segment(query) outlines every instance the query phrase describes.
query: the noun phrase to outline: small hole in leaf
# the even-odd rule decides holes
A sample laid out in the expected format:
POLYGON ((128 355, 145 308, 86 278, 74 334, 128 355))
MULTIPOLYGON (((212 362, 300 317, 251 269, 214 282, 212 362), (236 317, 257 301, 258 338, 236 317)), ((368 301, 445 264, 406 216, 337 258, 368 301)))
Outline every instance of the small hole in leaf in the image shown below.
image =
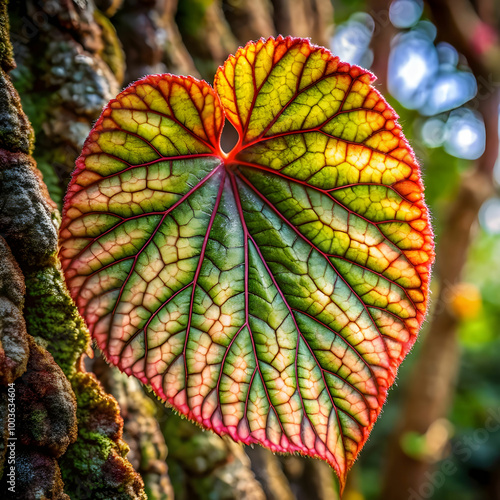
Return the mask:
POLYGON ((239 138, 239 134, 235 127, 226 119, 224 125, 221 136, 220 142, 222 150, 226 153, 230 152, 236 145, 239 138))

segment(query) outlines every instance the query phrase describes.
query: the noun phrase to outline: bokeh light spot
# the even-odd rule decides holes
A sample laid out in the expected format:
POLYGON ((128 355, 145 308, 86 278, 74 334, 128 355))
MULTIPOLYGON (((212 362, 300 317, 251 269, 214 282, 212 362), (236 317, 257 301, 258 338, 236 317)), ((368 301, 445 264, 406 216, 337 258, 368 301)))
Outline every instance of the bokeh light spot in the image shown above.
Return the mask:
POLYGON ((479 215, 480 224, 488 233, 493 234, 500 234, 500 198, 494 197, 484 202, 480 210, 479 215))
POLYGON ((460 109, 451 113, 446 125, 446 139, 444 145, 446 151, 450 154, 459 158, 467 159, 471 160, 479 158, 483 153, 485 149, 486 135, 485 126, 481 116, 468 109, 460 109))
POLYGON ((408 28, 416 24, 422 15, 423 9, 423 0, 395 0, 390 4, 389 15, 392 24, 398 28, 408 28))

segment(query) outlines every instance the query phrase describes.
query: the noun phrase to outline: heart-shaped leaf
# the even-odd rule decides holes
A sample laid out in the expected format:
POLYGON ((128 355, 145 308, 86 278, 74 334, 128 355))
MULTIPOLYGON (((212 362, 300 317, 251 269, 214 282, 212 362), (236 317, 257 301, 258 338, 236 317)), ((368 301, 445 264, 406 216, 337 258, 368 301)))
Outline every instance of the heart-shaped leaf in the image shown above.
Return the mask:
POLYGON ((84 146, 67 195, 61 231, 61 256, 68 286, 92 334, 110 362, 152 387, 158 396, 199 424, 244 443, 259 443, 277 452, 297 452, 327 460, 343 482, 379 413, 400 363, 412 346, 425 313, 433 245, 417 162, 397 123, 395 113, 370 84, 375 77, 360 68, 343 63, 327 51, 301 39, 280 37, 251 43, 229 58, 216 74, 215 91, 204 81, 170 75, 150 75, 127 88, 106 107, 84 146), (228 155, 221 150, 219 142, 225 116, 237 129, 240 141, 228 155))

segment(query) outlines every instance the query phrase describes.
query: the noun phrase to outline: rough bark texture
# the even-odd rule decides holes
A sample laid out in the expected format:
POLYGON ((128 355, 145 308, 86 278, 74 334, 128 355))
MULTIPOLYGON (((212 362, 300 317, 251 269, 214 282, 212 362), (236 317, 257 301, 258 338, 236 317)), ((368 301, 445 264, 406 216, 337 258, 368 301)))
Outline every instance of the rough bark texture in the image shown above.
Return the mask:
MULTIPOLYGON (((15 65, 8 37, 7 5, 3 0, 0 4, 0 105, 3 113, 0 122, 0 238, 0 374, 0 494, 20 498, 69 498, 64 494, 58 459, 76 437, 76 405, 75 396, 67 379, 48 351, 34 342, 23 316, 24 297, 26 290, 23 272, 37 264, 33 258, 38 258, 45 265, 50 248, 35 250, 31 255, 27 247, 45 228, 49 234, 57 234, 50 220, 39 229, 34 227, 40 216, 50 211, 51 205, 42 201, 43 192, 33 193, 24 183, 17 183, 26 172, 29 184, 41 181, 34 172, 31 156, 33 134, 28 121, 21 108, 18 94, 13 87, 7 74, 15 65), (30 203, 31 212, 23 215, 14 213, 25 201, 30 203), (17 188, 10 196, 6 196, 8 188, 17 188), (26 233, 26 244, 21 235, 22 231, 26 233)), ((47 239, 42 238, 41 244, 47 243, 47 239)))
POLYGON ((18 67, 13 73, 13 81, 23 97, 23 105, 32 122, 37 140, 37 147, 34 155, 56 202, 60 205, 74 162, 93 123, 99 115, 104 105, 119 91, 124 70, 123 54, 114 29, 107 18, 96 10, 92 1, 82 3, 85 7, 79 7, 80 3, 70 1, 62 2, 26 0, 11 3, 10 7, 12 23, 11 33, 18 67))
MULTIPOLYGON (((2 421, 2 458, 11 457, 5 446, 11 431, 15 432, 15 498, 51 498, 107 498, 133 499, 145 498, 142 481, 125 458, 127 447, 121 438, 122 423, 115 400, 104 392, 94 376, 83 371, 80 362, 84 351, 89 348, 88 334, 64 285, 57 256, 57 231, 59 214, 48 194, 35 161, 30 155, 33 148, 33 133, 20 104, 19 97, 4 70, 14 67, 8 41, 5 37, 1 42, 0 93, 4 118, 0 123, 0 230, 3 255, 7 256, 1 267, 2 290, 7 290, 4 300, 12 315, 0 324, 3 348, 8 347, 3 357, 10 370, 0 370, 14 380, 15 428, 7 426, 10 394, 4 385, 1 390, 0 417, 2 421)), ((89 12, 81 12, 68 1, 68 8, 48 2, 39 2, 37 9, 28 1, 24 6, 41 27, 50 16, 74 36, 98 50, 99 43, 94 38, 96 26, 89 12)), ((0 490, 4 495, 11 486, 5 462, 0 490)), ((62 46, 70 52, 60 52, 58 56, 78 60, 78 53, 72 53, 66 41, 62 46)), ((6 2, 1 0, 0 19, 7 20, 6 2)), ((66 89, 68 98, 74 104, 80 98, 66 89)), ((21 18, 25 27, 30 24, 29 18, 21 18)), ((6 28, 0 34, 7 35, 6 28)))
POLYGON ((26 371, 29 353, 28 340, 24 320, 22 316, 22 309, 24 300, 25 288, 24 278, 4 238, 0 236, 0 356, 0 385, 6 386, 14 381, 26 371))

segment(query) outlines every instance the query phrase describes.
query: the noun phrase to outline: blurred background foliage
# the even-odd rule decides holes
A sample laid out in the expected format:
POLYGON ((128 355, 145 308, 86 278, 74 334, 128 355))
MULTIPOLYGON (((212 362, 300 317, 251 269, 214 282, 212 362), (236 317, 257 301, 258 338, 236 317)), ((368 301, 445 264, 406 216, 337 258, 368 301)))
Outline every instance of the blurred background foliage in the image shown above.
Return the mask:
MULTIPOLYGON (((211 83, 216 67, 241 44, 251 39, 279 34, 311 37, 314 42, 326 45, 343 60, 372 70, 379 77, 375 84, 399 114, 403 130, 420 161, 437 241, 437 256, 430 312, 418 343, 403 364, 383 412, 349 478, 344 500, 396 499, 481 500, 500 498, 500 161, 498 157, 500 70, 500 3, 496 0, 203 0, 99 0, 52 2, 45 0, 11 2, 11 35, 18 67, 11 75, 36 132, 37 144, 34 154, 53 199, 59 204, 81 145, 103 105, 122 87, 147 73, 169 72, 201 76, 211 83)), ((179 427, 164 410, 159 417, 170 453, 168 461, 176 498, 255 498, 245 488, 221 489, 211 469, 202 473, 191 465, 193 444, 180 441, 191 438, 204 447, 205 460, 230 464, 229 454, 245 464, 239 453, 217 445, 201 444, 200 432, 184 427, 180 436, 172 438, 172 430, 179 427), (187 489, 185 483, 193 473, 206 475, 187 489)), ((259 449, 248 450, 252 468, 268 499, 331 499, 335 495, 331 473, 298 457, 278 458, 259 449)))

